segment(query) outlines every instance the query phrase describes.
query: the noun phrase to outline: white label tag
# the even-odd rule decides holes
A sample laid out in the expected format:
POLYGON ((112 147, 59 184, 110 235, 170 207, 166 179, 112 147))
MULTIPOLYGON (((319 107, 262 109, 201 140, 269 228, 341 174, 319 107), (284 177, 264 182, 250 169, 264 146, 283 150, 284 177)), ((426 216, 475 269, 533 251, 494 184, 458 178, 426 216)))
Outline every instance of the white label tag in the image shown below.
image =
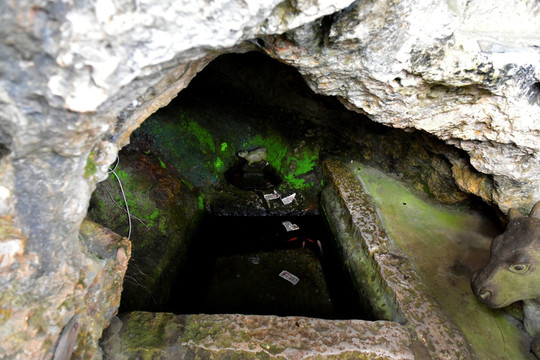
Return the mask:
POLYGON ((280 194, 278 193, 274 190, 274 192, 270 194, 264 194, 264 199, 268 201, 273 200, 280 198, 280 194))
POLYGON ((282 198, 282 203, 285 205, 292 203, 294 201, 296 194, 297 193, 294 193, 284 198, 282 198))
POLYGON ((287 232, 298 230, 300 229, 298 225, 294 224, 293 224, 289 221, 285 221, 281 223, 284 225, 284 226, 287 232))
POLYGON ((279 276, 295 285, 299 282, 299 278, 285 270, 283 270, 279 275, 279 276))

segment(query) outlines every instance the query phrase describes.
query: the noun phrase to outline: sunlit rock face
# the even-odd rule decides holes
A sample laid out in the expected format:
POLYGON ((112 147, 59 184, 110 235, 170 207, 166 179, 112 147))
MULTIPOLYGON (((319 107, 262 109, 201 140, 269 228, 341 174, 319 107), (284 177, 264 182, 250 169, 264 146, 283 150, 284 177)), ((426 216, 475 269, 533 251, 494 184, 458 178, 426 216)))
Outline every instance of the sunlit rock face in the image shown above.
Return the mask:
MULTIPOLYGON (((481 187, 481 196, 505 210, 512 206, 528 209, 540 196, 540 104, 539 2, 400 1, 296 1, 150 1, 98 0, 94 2, 32 2, 24 0, 2 4, 0 19, 0 209, 0 327, 0 343, 14 346, 0 345, 0 358, 51 358, 64 326, 88 304, 91 284, 84 281, 87 264, 93 258, 79 233, 95 183, 106 177, 119 149, 129 141, 129 136, 147 116, 168 103, 205 66, 218 54, 263 48, 267 53, 298 68, 316 92, 340 97, 347 107, 368 114, 372 120, 398 127, 423 129, 468 152, 474 168, 494 178, 491 186, 480 186, 463 170, 468 164, 454 162, 457 183, 469 192, 481 187)), ((110 263, 123 267, 128 258, 110 256, 110 263)), ((110 306, 105 313, 112 314, 118 301, 109 292, 110 306)), ((96 322, 86 334, 96 344, 96 322)), ((111 282, 120 280, 124 272, 114 270, 111 282)), ((80 357, 98 356, 90 350, 80 357)), ((109 319, 100 319, 99 325, 104 327, 109 319)))
MULTIPOLYGON (((225 51, 242 51, 242 43, 261 34, 285 31, 346 7, 351 1, 319 1, 280 5, 278 1, 165 1, 120 1, 102 0, 80 3, 23 1, 2 3, 0 35, 0 105, 0 264, 0 357, 18 359, 47 359, 56 356, 69 357, 70 346, 58 346, 61 334, 78 330, 76 358, 99 358, 96 341, 119 305, 119 287, 112 285, 121 283, 129 254, 114 256, 105 264, 92 265, 97 255, 85 249, 95 247, 96 238, 79 236, 81 224, 87 212, 90 196, 97 182, 105 179, 119 149, 129 141, 129 135, 150 114, 168 103, 214 57, 225 51), (99 267, 121 269, 106 272, 112 276, 100 276, 99 267), (86 309, 100 312, 100 316, 74 316, 85 313, 86 309)), ((110 248, 122 247, 121 238, 111 242, 110 248)))
POLYGON ((347 107, 368 115, 372 120, 403 129, 412 128, 424 130, 469 153, 471 164, 479 171, 493 176, 493 191, 483 198, 490 198, 506 211, 510 205, 529 207, 540 197, 539 177, 540 173, 540 53, 539 49, 540 5, 535 1, 492 2, 488 5, 480 2, 452 1, 358 1, 345 10, 293 30, 283 35, 265 37, 258 42, 270 54, 298 68, 315 92, 340 97, 347 107))

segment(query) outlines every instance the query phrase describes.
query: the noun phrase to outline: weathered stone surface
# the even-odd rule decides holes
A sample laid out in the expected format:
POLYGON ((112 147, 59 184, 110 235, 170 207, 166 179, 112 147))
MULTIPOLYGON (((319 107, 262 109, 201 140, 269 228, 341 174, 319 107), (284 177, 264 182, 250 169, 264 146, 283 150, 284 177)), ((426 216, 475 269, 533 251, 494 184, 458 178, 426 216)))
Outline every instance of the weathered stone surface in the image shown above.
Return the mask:
MULTIPOLYGON (((2 109, 0 116, 0 216, 9 218, 9 234, 20 234, 20 242, 2 241, 0 253, 5 253, 10 272, 1 276, 1 292, 4 297, 20 296, 25 306, 13 308, 11 319, 19 323, 2 327, 1 351, 13 358, 50 358, 61 329, 73 317, 76 308, 84 307, 84 297, 77 297, 74 306, 66 312, 57 312, 58 307, 71 297, 84 260, 77 236, 96 182, 106 177, 108 166, 113 162, 120 147, 127 143, 129 135, 149 114, 168 102, 220 51, 256 36, 259 27, 275 9, 277 2, 215 2, 210 6, 205 2, 116 2, 104 0, 91 3, 1 2, 0 55, 0 102, 2 109), (32 312, 44 312, 43 316, 33 315, 31 323, 25 321, 32 312), (30 339, 25 347, 21 339, 30 339)), ((296 18, 307 21, 320 16, 317 12, 309 14, 301 10, 296 18)), ((337 8, 321 3, 320 8, 328 12, 337 8)), ((300 10, 319 2, 298 4, 300 10)), ((281 24, 279 20, 270 20, 270 24, 281 24)))
POLYGON ((529 351, 530 338, 518 320, 506 315, 507 310, 496 312, 481 304, 471 291, 470 280, 474 271, 484 265, 489 256, 491 240, 502 230, 496 218, 488 212, 479 210, 478 205, 470 206, 466 204, 444 205, 427 197, 422 193, 413 190, 399 179, 364 164, 353 162, 346 165, 363 185, 373 202, 389 236, 407 255, 433 297, 449 317, 460 329, 479 359, 501 360, 514 359, 530 359, 534 357, 529 351))
POLYGON ((244 54, 229 54, 220 56, 202 70, 184 91, 166 107, 153 114, 131 136, 131 143, 147 142, 147 148, 174 167, 204 193, 214 193, 207 201, 213 214, 261 214, 313 210, 320 188, 320 163, 325 155, 349 157, 403 177, 415 188, 428 193, 435 198, 446 203, 461 201, 470 196, 456 187, 453 173, 455 168, 466 181, 474 176, 481 180, 487 177, 469 168, 466 153, 442 142, 434 137, 418 131, 406 132, 370 121, 366 116, 347 110, 336 99, 314 94, 296 70, 275 61, 261 53, 251 52, 244 54), (296 192, 296 201, 286 206, 279 201, 264 202, 261 194, 234 189, 223 180, 223 171, 227 180, 237 183, 239 179, 231 172, 235 166, 240 166, 238 152, 262 147, 266 148, 269 162, 284 181, 274 189, 283 196, 296 192))
POLYGON ((115 174, 111 173, 106 181, 99 183, 91 199, 88 215, 91 219, 122 235, 131 234, 132 256, 125 278, 121 311, 130 311, 136 309, 146 309, 158 312, 167 300, 176 273, 185 261, 191 233, 197 225, 202 211, 199 207, 197 194, 190 183, 173 175, 172 170, 155 154, 135 146, 131 146, 121 152, 118 164, 115 168, 115 174), (131 224, 128 220, 124 196, 131 216, 131 224), (121 190, 118 178, 123 186, 121 190))
POLYGON ((113 320, 102 341, 106 359, 119 359, 135 357, 169 358, 173 357, 184 358, 210 357, 218 359, 227 358, 233 354, 246 358, 302 359, 308 357, 347 359, 369 359, 373 358, 392 359, 472 359, 477 358, 460 331, 434 300, 407 256, 387 235, 378 217, 377 211, 356 176, 342 162, 326 161, 327 184, 322 201, 333 228, 337 232, 343 255, 360 291, 366 294, 377 318, 390 321, 328 320, 306 318, 247 315, 179 315, 138 312, 126 313, 113 320))
MULTIPOLYGON (((61 32, 58 37, 47 43, 45 49, 62 69, 47 82, 51 94, 65 99, 63 106, 71 110, 81 112, 94 111, 113 94, 137 78, 155 71, 151 66, 159 66, 173 60, 180 63, 203 57, 211 50, 222 50, 235 46, 243 40, 254 38, 262 30, 272 33, 282 32, 336 11, 349 5, 352 0, 327 1, 286 2, 279 6, 280 1, 221 1, 208 4, 203 1, 196 3, 188 1, 167 1, 163 2, 143 1, 137 3, 102 0, 90 6, 74 6, 65 10, 61 32), (66 81, 66 72, 71 72, 72 78, 66 81)), ((38 14, 41 9, 34 9, 38 14)))
MULTIPOLYGON (((493 187, 479 186, 504 210, 512 206, 527 210, 540 196, 539 135, 538 2, 497 2, 488 4, 467 2, 384 2, 360 1, 336 15, 326 16, 351 4, 349 0, 336 3, 312 1, 288 3, 245 1, 190 2, 122 1, 100 0, 92 3, 40 2, 21 1, 13 2, 1 1, 0 57, 0 215, 6 223, 8 240, 0 242, 5 270, 0 281, 2 295, 19 297, 22 305, 11 312, 14 325, 2 326, 1 350, 13 357, 49 358, 61 329, 85 302, 82 296, 68 312, 56 311, 75 292, 74 286, 86 260, 77 237, 96 181, 103 180, 119 149, 127 143, 129 135, 151 113, 168 102, 219 52, 244 51, 249 48, 245 40, 264 46, 268 52, 298 67, 316 91, 342 97, 345 104, 384 124, 425 130, 469 152, 473 167, 493 177, 493 187), (11 336, 29 339, 28 346, 7 339, 11 336), (296 27, 286 36, 272 36, 296 27)), ((470 181, 462 178, 463 189, 475 189, 470 181)))
POLYGON ((76 312, 78 316, 79 334, 76 344, 76 348, 73 354, 73 358, 94 358, 99 359, 101 356, 98 342, 104 328, 108 326, 112 317, 116 314, 119 307, 123 281, 131 254, 131 244, 129 240, 85 218, 81 225, 80 238, 87 248, 85 252, 88 259, 86 268, 81 269, 81 276, 76 287, 83 290, 84 298, 81 305, 75 300, 72 306, 77 307, 76 312))
POLYGON ((368 296, 364 297, 370 300, 375 317, 401 322, 411 331, 411 337, 423 345, 431 358, 442 359, 474 359, 476 356, 461 332, 433 298, 409 259, 387 234, 380 221, 377 210, 360 182, 348 168, 340 162, 326 160, 325 164, 326 178, 329 184, 323 192, 322 202, 332 228, 339 240, 343 254, 358 289, 368 296))
MULTIPOLYGON (((72 264, 65 264, 55 272, 36 276, 39 272, 38 259, 33 255, 17 256, 7 269, 2 269, 2 281, 7 280, 0 295, 1 304, 0 335, 1 340, 0 357, 13 359, 24 358, 35 359, 50 358, 56 349, 58 337, 64 326, 73 318, 77 318, 78 336, 76 343, 61 351, 71 351, 76 344, 74 356, 84 358, 99 358, 100 354, 97 345, 102 329, 108 325, 119 306, 123 278, 131 252, 131 245, 126 239, 86 219, 82 225, 78 243, 81 253, 77 259, 77 267, 72 264), (33 277, 37 277, 37 284, 30 283, 33 277), (21 292, 21 285, 29 286, 21 292), (50 289, 54 290, 54 294, 49 294, 50 289)), ((3 239, 25 239, 6 222, 2 221, 0 229, 3 239)))
POLYGON ((139 357, 158 359, 195 359, 199 358, 228 359, 236 357, 246 359, 283 359, 296 360, 309 358, 342 359, 416 359, 415 344, 404 327, 395 322, 351 320, 327 320, 299 317, 287 317, 244 315, 181 315, 134 312, 113 319, 111 326, 103 336, 104 359, 128 359, 139 357))
POLYGON ((512 204, 529 209, 540 196, 540 142, 538 138, 540 127, 540 71, 539 4, 532 1, 496 1, 484 6, 477 2, 434 2, 427 1, 358 1, 348 8, 332 16, 331 20, 308 24, 280 36, 271 36, 260 42, 269 54, 298 68, 315 92, 340 97, 345 105, 354 110, 368 114, 371 119, 391 126, 424 130, 468 152, 471 164, 482 173, 493 175, 495 185, 491 197, 505 212, 512 204))

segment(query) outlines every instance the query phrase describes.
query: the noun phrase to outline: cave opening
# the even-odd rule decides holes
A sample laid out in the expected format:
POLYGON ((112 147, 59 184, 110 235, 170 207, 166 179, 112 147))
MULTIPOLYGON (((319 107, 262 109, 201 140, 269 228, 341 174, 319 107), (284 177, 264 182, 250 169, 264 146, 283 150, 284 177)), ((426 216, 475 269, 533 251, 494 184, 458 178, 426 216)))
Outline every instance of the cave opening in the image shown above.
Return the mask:
MULTIPOLYGON (((406 132, 381 125, 360 114, 347 110, 338 100, 313 93, 296 70, 257 52, 221 55, 203 69, 171 103, 151 116, 131 135, 130 144, 119 153, 120 161, 117 173, 124 186, 126 201, 132 213, 132 255, 125 278, 120 312, 142 311, 259 313, 281 315, 301 315, 325 318, 349 318, 378 319, 370 311, 370 299, 362 299, 358 287, 351 283, 340 246, 324 226, 325 218, 320 208, 321 192, 325 185, 322 162, 329 159, 338 159, 345 163, 356 161, 371 165, 404 181, 413 189, 443 203, 462 203, 473 199, 457 187, 452 176, 452 165, 444 153, 457 151, 421 132, 406 132), (305 235, 308 240, 288 241, 283 231, 283 221, 308 224, 300 228, 316 228, 319 236, 305 235), (246 171, 246 157, 262 149, 265 153, 258 169, 246 171), (282 269, 301 279, 296 285, 279 276, 282 269), (319 269, 319 285, 309 276, 302 275, 313 271, 312 267, 319 269), (258 295, 248 296, 242 288, 260 287, 258 295), (272 275, 259 271, 263 262, 271 264, 272 275), (295 253, 293 264, 282 264, 279 271, 272 267, 291 257, 295 253), (245 272, 252 275, 248 282, 236 282, 245 272), (292 289, 299 297, 292 301, 285 301, 292 289), (258 239, 257 248, 245 244, 254 239, 258 239), (270 306, 270 300, 277 300, 281 307, 270 306), (239 297, 222 296, 228 290, 239 297), (322 257, 316 240, 322 241, 322 257), (308 296, 311 290, 321 296, 308 296), (298 269, 296 263, 309 265, 298 269), (211 298, 222 302, 208 303, 211 298)), ((88 216, 120 234, 127 234, 128 226, 119 184, 112 178, 99 184, 91 200, 88 216)))

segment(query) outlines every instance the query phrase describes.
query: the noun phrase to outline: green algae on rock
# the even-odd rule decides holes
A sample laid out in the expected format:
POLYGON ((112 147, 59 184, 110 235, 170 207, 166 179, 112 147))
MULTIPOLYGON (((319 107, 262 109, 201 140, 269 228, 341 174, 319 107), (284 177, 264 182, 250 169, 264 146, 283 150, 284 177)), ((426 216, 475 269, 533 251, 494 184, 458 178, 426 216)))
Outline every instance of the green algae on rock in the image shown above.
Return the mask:
POLYGON ((129 359, 137 356, 144 359, 193 358, 209 358, 217 360, 234 359, 303 359, 307 358, 334 359, 369 359, 390 360, 398 358, 405 360, 418 359, 413 349, 414 343, 408 331, 401 325, 391 322, 372 322, 360 320, 323 320, 314 318, 227 314, 221 315, 176 315, 164 313, 155 313, 136 312, 122 315, 114 319, 110 328, 105 331, 102 341, 104 348, 104 359, 129 359))
POLYGON ((94 159, 95 155, 92 151, 87 158, 87 162, 84 169, 84 175, 86 178, 90 178, 95 174, 97 170, 97 166, 95 161, 94 159))
POLYGON ((342 241, 344 257, 348 259, 351 272, 355 275, 364 275, 366 270, 355 270, 366 266, 367 274, 377 281, 367 283, 365 279, 357 279, 359 289, 374 295, 373 309, 392 320, 402 323, 418 338, 423 349, 433 357, 444 359, 467 359, 474 358, 474 353, 459 330, 439 305, 431 298, 430 291, 415 269, 415 265, 402 250, 388 235, 378 214, 378 210, 362 183, 346 165, 339 160, 325 160, 325 176, 327 187, 323 193, 323 206, 329 206, 332 211, 327 211, 337 233, 336 237, 346 240, 342 241), (355 247, 359 250, 351 252, 346 250, 355 247))
MULTIPOLYGON (((199 207, 199 195, 171 172, 170 168, 162 165, 163 161, 154 155, 131 151, 121 153, 122 158, 116 172, 122 184, 123 191, 131 214, 133 255, 127 271, 122 300, 122 309, 126 310, 143 307, 157 309, 167 300, 172 280, 172 276, 181 265, 189 244, 191 233, 195 228, 202 211, 199 207)), ((111 173, 109 180, 99 183, 93 195, 88 216, 120 234, 128 234, 128 221, 122 194, 118 183, 111 173)))
POLYGON ((392 238, 410 257, 436 300, 440 303, 450 318, 456 323, 481 359, 532 359, 527 343, 527 336, 521 329, 517 321, 500 311, 490 309, 480 303, 471 291, 469 283, 473 271, 481 267, 487 260, 491 239, 499 233, 500 229, 497 224, 480 213, 462 206, 452 206, 438 204, 419 193, 410 190, 399 181, 375 169, 359 163, 353 163, 349 166, 363 182, 376 203, 389 234, 392 238))

